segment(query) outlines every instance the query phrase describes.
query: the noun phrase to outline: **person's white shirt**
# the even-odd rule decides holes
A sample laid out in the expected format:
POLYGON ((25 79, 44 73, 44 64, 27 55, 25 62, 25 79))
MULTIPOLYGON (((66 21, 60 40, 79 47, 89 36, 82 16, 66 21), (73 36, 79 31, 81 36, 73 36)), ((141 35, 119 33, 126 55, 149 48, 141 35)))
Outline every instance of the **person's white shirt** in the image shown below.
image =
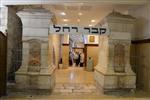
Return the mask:
POLYGON ((84 61, 84 53, 81 53, 80 56, 80 62, 83 63, 84 61))
POLYGON ((79 57, 77 53, 74 52, 74 59, 78 59, 78 57, 79 57))

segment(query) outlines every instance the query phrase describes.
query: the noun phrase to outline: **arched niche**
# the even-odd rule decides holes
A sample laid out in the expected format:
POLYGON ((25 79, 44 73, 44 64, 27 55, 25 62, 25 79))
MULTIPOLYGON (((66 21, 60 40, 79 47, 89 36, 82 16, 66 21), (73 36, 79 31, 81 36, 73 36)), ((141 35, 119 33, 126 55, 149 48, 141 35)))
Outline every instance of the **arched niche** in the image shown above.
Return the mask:
POLYGON ((29 65, 28 70, 30 72, 39 72, 40 71, 41 61, 41 41, 36 39, 31 39, 33 40, 29 40, 29 56, 28 67, 29 65))
POLYGON ((119 73, 125 72, 125 49, 124 45, 120 44, 116 44, 114 47, 114 72, 121 72, 119 73))

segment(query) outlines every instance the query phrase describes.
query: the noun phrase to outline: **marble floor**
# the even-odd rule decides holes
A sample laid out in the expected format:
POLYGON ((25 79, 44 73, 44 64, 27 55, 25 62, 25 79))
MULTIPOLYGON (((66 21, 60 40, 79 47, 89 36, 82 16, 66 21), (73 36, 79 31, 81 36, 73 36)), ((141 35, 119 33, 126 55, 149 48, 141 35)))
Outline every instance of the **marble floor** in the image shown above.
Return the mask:
POLYGON ((76 67, 70 67, 67 69, 57 69, 56 72, 56 84, 53 92, 51 93, 53 94, 41 93, 41 91, 37 91, 34 93, 31 91, 27 92, 23 92, 9 91, 8 89, 8 93, 7 96, 1 97, 0 100, 150 100, 150 94, 147 93, 140 90, 136 90, 135 93, 115 93, 104 95, 106 94, 104 94, 96 88, 94 79, 93 72, 89 72, 84 70, 84 68, 76 67))
POLYGON ((80 67, 70 67, 67 69, 62 69, 56 70, 56 83, 72 83, 77 84, 75 83, 80 84, 89 83, 94 84, 95 83, 94 80, 93 72, 89 72, 84 70, 84 68, 80 67))
POLYGON ((67 69, 61 69, 56 71, 56 85, 54 89, 53 94, 86 94, 90 93, 94 94, 98 94, 98 90, 96 88, 93 76, 93 72, 89 72, 84 70, 84 68, 78 67, 70 67, 67 69))

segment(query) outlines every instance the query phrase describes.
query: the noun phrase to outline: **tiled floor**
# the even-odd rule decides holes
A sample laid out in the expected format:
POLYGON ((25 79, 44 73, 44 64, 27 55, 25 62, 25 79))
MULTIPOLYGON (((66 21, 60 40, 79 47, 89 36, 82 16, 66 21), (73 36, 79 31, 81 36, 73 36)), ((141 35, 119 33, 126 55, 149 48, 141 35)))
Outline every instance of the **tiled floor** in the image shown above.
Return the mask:
POLYGON ((93 72, 89 72, 84 70, 83 68, 75 67, 71 67, 68 69, 64 69, 56 70, 56 85, 52 94, 46 94, 45 91, 43 95, 40 91, 36 91, 36 93, 32 93, 32 91, 29 92, 31 93, 19 92, 12 92, 8 93, 8 95, 4 97, 1 97, 0 100, 150 100, 150 96, 149 94, 142 91, 138 91, 138 90, 133 94, 127 94, 119 95, 113 94, 109 95, 105 95, 96 89, 95 84, 93 76, 93 72))

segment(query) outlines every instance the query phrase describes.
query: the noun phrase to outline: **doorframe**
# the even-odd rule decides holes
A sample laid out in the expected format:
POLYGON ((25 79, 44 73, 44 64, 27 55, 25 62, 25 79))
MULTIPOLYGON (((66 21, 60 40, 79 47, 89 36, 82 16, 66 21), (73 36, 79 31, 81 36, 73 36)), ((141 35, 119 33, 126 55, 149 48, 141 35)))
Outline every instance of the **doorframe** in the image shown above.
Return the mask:
POLYGON ((5 36, 0 30, 0 40, 2 40, 2 44, 5 44, 3 45, 2 46, 2 50, 3 48, 2 52, 3 50, 5 51, 1 53, 3 53, 3 57, 1 58, 4 60, 0 60, 4 63, 1 65, 1 69, 2 73, 1 71, 2 76, 1 79, 2 77, 1 81, 2 80, 1 84, 0 93, 0 97, 6 95, 7 87, 7 36, 5 36))

